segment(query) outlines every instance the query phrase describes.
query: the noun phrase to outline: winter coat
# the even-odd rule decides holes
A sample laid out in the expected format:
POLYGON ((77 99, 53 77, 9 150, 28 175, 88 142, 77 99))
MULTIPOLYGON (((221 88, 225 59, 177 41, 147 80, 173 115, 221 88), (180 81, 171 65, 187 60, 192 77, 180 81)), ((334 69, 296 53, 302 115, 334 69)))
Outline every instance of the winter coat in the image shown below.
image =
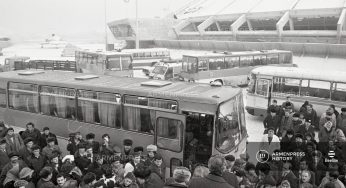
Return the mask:
MULTIPOLYGON (((321 130, 324 126, 324 125, 328 120, 326 118, 327 114, 326 116, 326 113, 323 113, 320 118, 319 125, 319 129, 321 130)), ((336 127, 336 118, 335 114, 332 114, 332 116, 331 121, 334 128, 336 127)))
POLYGON ((13 152, 17 152, 18 154, 20 150, 24 147, 24 143, 22 138, 21 138, 19 134, 13 134, 13 137, 12 138, 8 135, 5 136, 6 141, 9 147, 9 149, 8 153, 13 152))
POLYGON ((337 137, 337 134, 335 128, 331 128, 331 130, 330 131, 326 131, 328 130, 324 127, 321 129, 320 130, 318 136, 319 136, 319 140, 320 144, 322 142, 329 142, 331 140, 335 141, 337 137))
POLYGON ((191 179, 189 184, 188 187, 189 188, 233 188, 233 186, 232 186, 225 181, 221 176, 214 175, 212 174, 208 174, 206 177, 194 178, 191 179))
POLYGON ((164 181, 155 173, 151 173, 149 177, 146 181, 144 185, 144 188, 162 188, 164 185, 164 181))
POLYGON ((273 138, 270 144, 269 145, 268 134, 264 134, 262 138, 262 142, 261 140, 259 148, 261 150, 265 150, 271 154, 274 152, 272 151, 279 150, 280 148, 280 142, 279 138, 275 135, 273 135, 273 138))
POLYGON ((270 115, 267 115, 263 122, 264 126, 264 128, 270 128, 268 127, 279 128, 280 126, 280 117, 277 115, 274 116, 274 117, 269 114, 270 115))
POLYGON ((28 129, 23 132, 22 135, 21 134, 23 140, 25 140, 27 138, 31 138, 33 140, 34 144, 39 144, 39 143, 41 139, 41 133, 38 129, 34 128, 33 131, 30 132, 28 129))
POLYGON ((39 144, 40 147, 43 148, 46 146, 47 146, 47 139, 50 138, 55 138, 55 145, 58 145, 58 141, 56 135, 52 133, 50 133, 47 135, 46 136, 43 132, 40 137, 39 144))
POLYGON ((311 125, 315 127, 316 128, 320 127, 319 126, 319 123, 317 114, 316 110, 312 109, 313 110, 309 113, 307 110, 304 114, 304 117, 310 119, 311 119, 311 125))
POLYGON ((346 136, 346 115, 343 115, 342 113, 338 116, 337 121, 337 127, 341 129, 344 133, 346 136))
POLYGON ((223 174, 223 176, 222 176, 225 181, 229 184, 233 186, 235 188, 239 188, 239 184, 237 178, 235 174, 227 171, 226 170, 223 174))

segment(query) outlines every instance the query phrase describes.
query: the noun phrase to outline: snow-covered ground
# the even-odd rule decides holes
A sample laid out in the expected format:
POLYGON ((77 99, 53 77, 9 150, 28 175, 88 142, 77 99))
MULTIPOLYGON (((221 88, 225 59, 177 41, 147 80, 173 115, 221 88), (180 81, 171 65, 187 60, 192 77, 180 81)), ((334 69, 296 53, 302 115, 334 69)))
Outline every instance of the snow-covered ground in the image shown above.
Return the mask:
MULTIPOLYGON (((32 44, 19 44, 3 49, 4 56, 0 56, 0 64, 3 64, 6 57, 10 57, 15 55, 20 56, 30 56, 31 59, 61 59, 61 53, 63 49, 45 48, 41 48, 40 43, 34 43, 32 44)), ((346 72, 346 59, 335 59, 331 58, 327 59, 323 58, 307 57, 294 57, 294 63, 298 65, 299 67, 310 68, 317 71, 322 72, 326 70, 333 71, 333 70, 344 71, 346 72)), ((262 122, 264 117, 257 117, 246 114, 247 128, 249 135, 248 141, 253 142, 260 141, 264 130, 262 122)), ((179 50, 171 50, 171 56, 174 58, 181 58, 183 54, 190 54, 203 53, 208 51, 179 50)), ((98 49, 104 49, 104 44, 77 44, 77 46, 83 49, 97 50, 98 49)), ((135 76, 144 76, 141 71, 135 72, 135 76)))

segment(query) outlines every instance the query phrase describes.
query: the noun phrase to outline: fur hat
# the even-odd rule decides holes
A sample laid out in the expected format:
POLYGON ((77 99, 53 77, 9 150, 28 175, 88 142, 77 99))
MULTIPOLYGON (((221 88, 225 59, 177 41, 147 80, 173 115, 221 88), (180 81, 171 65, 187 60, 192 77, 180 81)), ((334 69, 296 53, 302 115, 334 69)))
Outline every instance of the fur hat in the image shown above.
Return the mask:
POLYGON ((24 180, 17 180, 16 182, 15 180, 14 187, 17 188, 24 187, 28 185, 28 182, 24 180))
POLYGON ((21 179, 25 179, 23 178, 30 177, 33 173, 35 171, 27 167, 24 167, 19 173, 19 178, 21 179))
POLYGON ((138 146, 134 148, 134 152, 139 152, 139 151, 143 152, 144 150, 142 146, 138 146))
POLYGON ((184 182, 188 182, 191 177, 191 172, 185 167, 178 167, 174 169, 173 173, 173 177, 176 182, 180 183, 184 182))
POLYGON ((66 155, 62 160, 63 164, 66 160, 70 160, 70 162, 73 162, 74 160, 74 155, 66 155))
POLYGON ((157 152, 157 146, 155 145, 148 145, 147 148, 147 152, 157 152))
POLYGON ((123 145, 126 146, 132 146, 133 142, 131 139, 126 139, 123 141, 123 145))

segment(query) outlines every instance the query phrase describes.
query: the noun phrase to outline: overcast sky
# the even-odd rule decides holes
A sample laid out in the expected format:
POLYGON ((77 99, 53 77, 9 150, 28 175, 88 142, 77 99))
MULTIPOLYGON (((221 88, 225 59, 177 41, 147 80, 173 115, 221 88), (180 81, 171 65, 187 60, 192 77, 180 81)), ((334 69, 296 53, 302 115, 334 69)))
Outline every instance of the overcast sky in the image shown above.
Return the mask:
MULTIPOLYGON (((63 37, 68 38, 74 37, 77 35, 84 36, 93 35, 104 32, 105 0, 0 0, 0 36, 6 35, 16 39, 28 40, 31 38, 35 39, 55 33, 63 37)), ((166 15, 170 12, 179 8, 185 4, 188 0, 138 0, 139 8, 139 17, 153 17, 166 15)), ((130 17, 135 17, 135 0, 106 0, 107 8, 107 22, 114 20, 130 17)))

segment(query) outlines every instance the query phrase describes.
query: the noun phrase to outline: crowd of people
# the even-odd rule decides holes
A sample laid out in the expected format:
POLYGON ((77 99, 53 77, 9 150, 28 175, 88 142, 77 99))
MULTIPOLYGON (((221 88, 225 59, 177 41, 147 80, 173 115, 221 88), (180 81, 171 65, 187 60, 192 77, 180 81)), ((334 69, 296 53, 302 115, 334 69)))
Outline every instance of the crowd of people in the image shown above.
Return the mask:
POLYGON ((133 147, 133 141, 129 139, 125 139, 121 147, 111 143, 110 135, 106 134, 102 135, 102 143, 95 141, 95 135, 92 133, 87 134, 84 139, 80 132, 72 133, 69 136, 69 140, 66 149, 69 153, 64 156, 62 150, 59 145, 56 135, 52 133, 48 127, 43 128, 42 133, 37 129, 33 123, 27 123, 25 131, 15 133, 13 128, 4 126, 4 123, 0 122, 0 187, 9 188, 78 188, 113 188, 117 187, 124 188, 152 188, 193 187, 191 188, 216 187, 224 188, 240 187, 240 183, 249 171, 248 175, 257 181, 257 175, 253 171, 256 166, 249 164, 247 173, 241 168, 245 166, 245 159, 240 160, 231 155, 225 157, 219 156, 214 156, 209 159, 208 165, 198 165, 191 169, 181 166, 175 166, 172 174, 166 174, 166 167, 156 145, 147 145, 144 151, 144 147, 133 147), (235 170, 232 166, 238 166, 235 170))
POLYGON ((15 133, 13 128, 7 127, 0 121, 0 187, 9 188, 15 187, 36 188, 126 188, 171 188, 175 187, 202 188, 270 188, 278 187, 283 188, 344 188, 346 183, 346 140, 345 136, 346 126, 346 108, 342 108, 339 114, 332 104, 319 118, 311 103, 306 101, 299 111, 295 112, 293 103, 287 97, 287 101, 280 105, 274 99, 268 109, 268 114, 263 123, 265 128, 262 140, 259 145, 259 151, 268 151, 268 160, 255 163, 250 162, 249 154, 241 154, 238 159, 232 155, 223 156, 219 155, 211 156, 207 164, 200 164, 188 168, 181 166, 171 166, 173 170, 171 175, 166 169, 165 163, 156 145, 149 145, 145 147, 133 147, 132 139, 125 139, 120 147, 112 143, 109 134, 102 135, 102 142, 97 142, 92 132, 84 136, 78 132, 70 134, 66 150, 70 153, 64 156, 59 144, 56 135, 52 133, 48 127, 43 128, 42 132, 36 128, 33 123, 27 123, 25 131, 15 133), (283 160, 275 160, 275 154, 280 153, 299 153, 283 160))
POLYGON ((274 99, 267 110, 267 115, 263 122, 265 131, 259 146, 259 151, 266 151, 269 155, 267 164, 270 170, 265 178, 272 186, 289 187, 301 187, 305 188, 312 187, 316 187, 325 188, 329 187, 344 188, 346 184, 346 108, 341 108, 341 114, 336 110, 334 105, 330 105, 319 118, 313 106, 309 101, 305 101, 299 110, 295 110, 293 102, 287 96, 287 101, 280 105, 274 99), (294 156, 289 158, 275 158, 279 155, 282 156, 294 156))

